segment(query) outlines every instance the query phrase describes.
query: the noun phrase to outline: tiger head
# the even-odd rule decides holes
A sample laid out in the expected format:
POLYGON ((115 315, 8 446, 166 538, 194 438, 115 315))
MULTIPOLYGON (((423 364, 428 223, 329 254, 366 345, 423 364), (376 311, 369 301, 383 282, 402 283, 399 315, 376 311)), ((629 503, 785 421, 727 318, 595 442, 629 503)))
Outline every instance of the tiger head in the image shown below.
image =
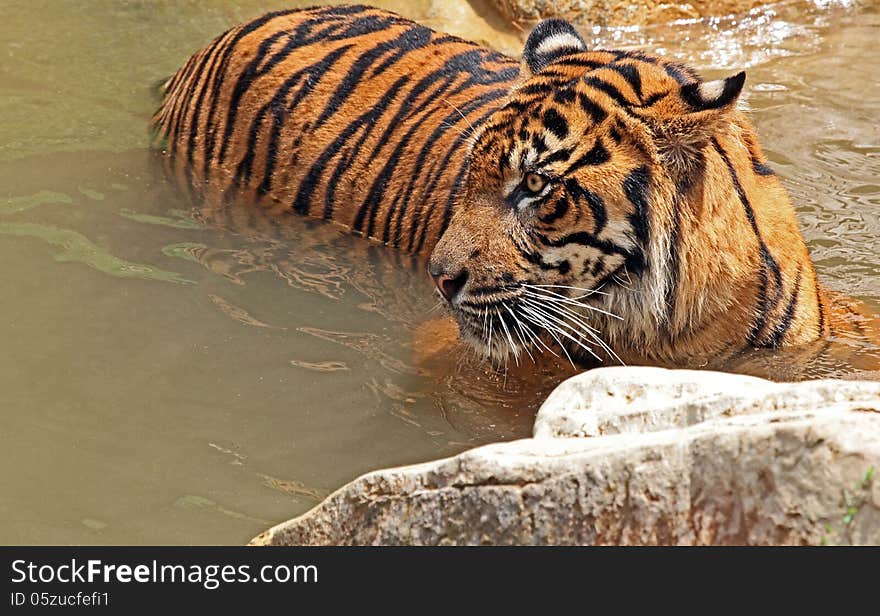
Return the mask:
POLYGON ((719 81, 704 81, 684 66, 637 52, 590 50, 575 29, 564 20, 548 20, 538 24, 525 45, 520 77, 507 101, 476 132, 469 154, 469 170, 450 224, 433 251, 427 268, 458 322, 464 339, 494 359, 555 347, 584 359, 594 356, 613 360, 618 346, 662 346, 674 329, 668 306, 673 295, 670 256, 676 204, 687 193, 701 190, 703 151, 716 136, 736 132, 736 103, 746 78, 744 72, 719 81))

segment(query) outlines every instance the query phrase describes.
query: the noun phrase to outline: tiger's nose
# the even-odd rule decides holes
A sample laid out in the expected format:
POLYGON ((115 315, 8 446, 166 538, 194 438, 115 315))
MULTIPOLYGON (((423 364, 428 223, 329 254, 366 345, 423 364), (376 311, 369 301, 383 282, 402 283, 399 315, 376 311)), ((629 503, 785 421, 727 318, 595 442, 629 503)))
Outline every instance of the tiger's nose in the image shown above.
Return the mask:
POLYGON ((444 271, 440 271, 430 268, 429 272, 433 279, 437 288, 441 294, 447 301, 451 301, 462 289, 466 285, 469 274, 466 268, 456 273, 451 273, 444 271))

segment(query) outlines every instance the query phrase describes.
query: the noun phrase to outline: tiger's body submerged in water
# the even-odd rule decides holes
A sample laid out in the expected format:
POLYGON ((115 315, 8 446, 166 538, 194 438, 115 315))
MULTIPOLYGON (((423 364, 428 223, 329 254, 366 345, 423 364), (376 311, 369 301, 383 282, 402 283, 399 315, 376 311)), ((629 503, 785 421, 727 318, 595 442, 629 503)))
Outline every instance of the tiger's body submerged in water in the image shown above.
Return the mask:
POLYGON ((808 344, 864 320, 853 306, 822 291, 786 192, 764 158, 754 128, 736 106, 746 75, 706 83, 683 65, 636 52, 590 50, 569 23, 552 19, 539 24, 526 42, 522 63, 455 37, 439 33, 384 11, 356 5, 271 13, 227 31, 192 57, 164 86, 164 98, 153 125, 173 176, 224 215, 247 211, 271 215, 294 212, 331 221, 408 253, 430 253, 429 270, 456 318, 463 338, 496 359, 544 350, 582 360, 611 359, 634 363, 704 363, 748 350, 808 344))

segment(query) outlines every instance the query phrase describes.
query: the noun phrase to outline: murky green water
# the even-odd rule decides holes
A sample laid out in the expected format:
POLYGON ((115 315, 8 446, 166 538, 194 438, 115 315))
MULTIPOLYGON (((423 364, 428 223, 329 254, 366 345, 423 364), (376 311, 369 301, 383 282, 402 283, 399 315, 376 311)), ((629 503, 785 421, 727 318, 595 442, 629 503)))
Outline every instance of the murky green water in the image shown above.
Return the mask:
MULTIPOLYGON (((228 26, 287 2, 4 0, 0 36, 0 267, 0 543, 241 543, 273 523, 305 511, 327 492, 366 470, 451 454, 479 443, 528 435, 534 410, 555 379, 528 381, 489 372, 463 350, 420 361, 414 352, 436 336, 424 323, 439 316, 421 263, 296 218, 281 237, 206 227, 157 172, 147 149, 146 123, 156 104, 151 86, 174 71, 187 55, 228 26)), ((795 16, 762 14, 746 25, 723 22, 641 32, 595 33, 598 42, 638 43, 689 60, 713 74, 748 64, 751 107, 771 159, 793 193, 812 252, 826 285, 880 305, 880 135, 878 131, 880 14, 871 7, 797 11, 795 16)), ((439 3, 382 3, 509 51, 516 36, 482 29, 469 12, 439 3)))

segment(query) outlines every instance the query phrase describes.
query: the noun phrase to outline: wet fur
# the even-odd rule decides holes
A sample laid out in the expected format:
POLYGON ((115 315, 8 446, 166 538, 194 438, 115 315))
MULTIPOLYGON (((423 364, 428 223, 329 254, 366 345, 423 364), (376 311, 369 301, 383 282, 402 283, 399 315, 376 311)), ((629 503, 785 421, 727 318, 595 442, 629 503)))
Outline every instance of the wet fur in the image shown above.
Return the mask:
MULTIPOLYGON (((787 194, 762 153, 754 128, 736 105, 745 75, 707 83, 679 64, 637 52, 589 50, 571 26, 559 20, 543 21, 529 37, 522 66, 499 54, 376 9, 356 6, 277 12, 229 30, 191 58, 169 82, 152 125, 170 171, 181 184, 225 215, 245 200, 260 215, 295 212, 332 221, 375 240, 409 252, 431 253, 430 267, 435 274, 467 272, 467 283, 449 304, 467 339, 496 359, 560 342, 576 359, 589 359, 582 346, 554 339, 539 327, 503 337, 506 314, 525 306, 526 285, 562 285, 606 293, 588 298, 578 310, 623 362, 686 361, 698 357, 726 357, 748 349, 802 345, 828 335, 833 321, 828 298, 820 287, 787 194), (553 198, 522 209, 512 201, 528 170, 556 153, 560 159, 539 169, 553 179, 553 198), (587 162, 569 173, 564 169, 580 156, 587 162), (595 312, 595 306, 622 319, 595 312)), ((609 360, 611 355, 593 340, 598 359, 609 360)))

